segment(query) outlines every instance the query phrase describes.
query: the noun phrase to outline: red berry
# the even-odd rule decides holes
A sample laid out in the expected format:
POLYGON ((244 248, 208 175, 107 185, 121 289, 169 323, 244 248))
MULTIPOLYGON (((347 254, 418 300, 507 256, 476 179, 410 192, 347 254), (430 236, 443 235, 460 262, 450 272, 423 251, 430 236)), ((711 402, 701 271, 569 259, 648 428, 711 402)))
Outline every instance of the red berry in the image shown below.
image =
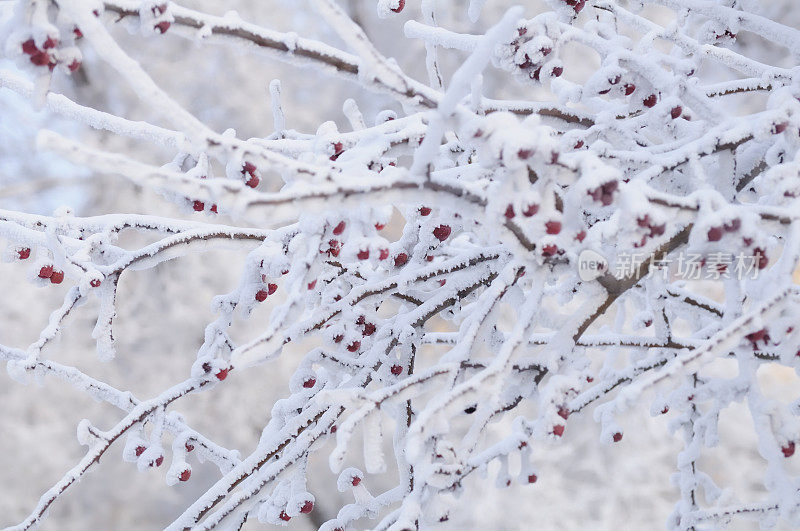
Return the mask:
POLYGON ((355 476, 352 479, 352 485, 354 486, 358 486, 360 483, 362 479, 361 477, 355 476))
POLYGON ((713 241, 718 241, 722 238, 723 232, 722 227, 713 227, 707 232, 708 241, 715 242, 713 241))
POLYGON ((383 230, 385 228, 385 224, 376 223, 375 226, 374 224, 376 230, 379 231, 383 230))
POLYGON ((218 208, 216 204, 213 204, 210 209, 210 211, 216 214, 217 212, 218 214, 218 208))
POLYGON ((300 512, 306 514, 310 513, 313 509, 314 505, 312 501, 306 501, 305 503, 300 510, 300 512))
POLYGON ((142 455, 146 449, 146 447, 140 445, 135 448, 135 455, 138 457, 142 455))
POLYGON ((549 221, 545 223, 546 233, 552 235, 559 234, 561 230, 561 222, 557 221, 549 221))
POLYGON ((553 434, 559 437, 563 436, 564 430, 564 426, 562 425, 555 425, 553 428, 553 434))
POLYGON ((772 130, 773 134, 778 134, 783 133, 787 128, 789 123, 783 122, 774 125, 772 130))
POLYGON ((364 330, 362 335, 367 336, 371 336, 376 330, 376 325, 372 323, 366 323, 364 326, 364 330))
POLYGON ((566 420, 569 416, 570 412, 568 408, 562 406, 562 407, 559 408, 557 414, 561 417, 566 420))
POLYGON ((380 249, 379 252, 379 260, 385 260, 389 255, 389 250, 387 249, 380 249))
POLYGON ((276 292, 278 288, 277 284, 271 283, 269 284, 268 285, 268 294, 271 295, 276 292))
POLYGON ((520 149, 517 153, 518 158, 523 159, 523 160, 528 158, 533 154, 533 150, 527 149, 520 149))
POLYGON ((90 281, 90 285, 91 287, 96 288, 100 286, 101 284, 101 280, 97 279, 94 279, 90 281))
POLYGON ((625 95, 628 96, 632 94, 636 89, 636 86, 633 84, 625 84, 624 87, 625 91, 625 95))
POLYGON ((786 445, 781 448, 781 452, 782 451, 785 458, 789 458, 790 457, 794 454, 795 450, 795 444, 793 441, 789 441, 786 445))
POLYGON ((34 65, 39 66, 44 66, 49 64, 51 59, 49 54, 45 52, 41 51, 37 51, 31 55, 30 60, 34 65))
POLYGON ((539 208, 540 207, 536 204, 529 204, 523 212, 524 217, 531 217, 537 213, 539 208))
POLYGON ((188 481, 191 475, 191 470, 187 469, 186 469, 181 472, 179 479, 182 483, 188 481))
POLYGON ((613 78, 611 78, 608 80, 611 85, 615 85, 617 84, 621 81, 621 77, 622 76, 618 75, 613 78))
POLYGON ((369 250, 362 250, 357 253, 357 258, 360 260, 365 260, 369 259, 370 254, 369 250))
POLYGON ((161 34, 163 34, 170 28, 171 24, 170 22, 166 21, 162 21, 155 25, 155 29, 158 29, 161 34))
POLYGON ((23 260, 29 258, 31 250, 30 248, 24 248, 17 251, 19 260, 23 260))
POLYGON ((546 257, 553 256, 558 252, 558 248, 557 246, 553 244, 548 244, 550 245, 545 245, 542 249, 542 254, 546 257))
POLYGON ((330 433, 336 433, 337 429, 338 429, 336 425, 332 425, 330 429, 330 433))
POLYGON ((193 451, 195 447, 194 446, 188 442, 186 443, 185 444, 185 448, 187 452, 189 452, 193 451))
POLYGON ((682 108, 681 106, 677 106, 672 108, 670 114, 673 119, 676 119, 681 116, 682 112, 682 108))
POLYGON ((23 42, 21 46, 22 50, 25 54, 32 55, 39 51, 35 44, 34 40, 32 38, 23 42))
POLYGON ((407 263, 408 257, 406 253, 400 253, 395 257, 394 262, 395 267, 400 267, 407 263))
POLYGON ((437 239, 441 241, 445 241, 449 237, 451 233, 451 227, 447 225, 440 225, 433 230, 433 234, 437 239))
POLYGON ((330 156, 330 160, 335 161, 343 152, 343 145, 341 142, 337 142, 333 144, 334 150, 334 154, 330 156))
POLYGON ((307 288, 309 289, 307 290, 312 290, 315 288, 317 280, 313 280, 312 282, 308 283, 307 288))
POLYGON ((393 375, 399 375, 401 374, 403 370, 401 366, 396 364, 391 366, 390 371, 393 375))
POLYGON ((54 270, 51 276, 50 275, 50 280, 52 284, 59 284, 63 281, 64 277, 64 272, 59 270, 54 270))
POLYGON ((653 94, 651 94, 645 99, 643 101, 644 106, 651 108, 655 106, 657 102, 657 95, 653 94))
POLYGON ((49 35, 43 45, 43 49, 48 49, 56 47, 58 43, 58 40, 50 36, 49 35))
POLYGON ((538 478, 537 477, 535 474, 532 474, 528 476, 528 483, 531 484, 536 482, 538 478))
POLYGON ((446 283, 446 279, 442 279, 438 281, 440 286, 444 286, 446 283))
POLYGON ((336 343, 340 343, 343 339, 344 338, 343 335, 338 335, 333 337, 333 341, 336 343))
POLYGON ((302 383, 303 388, 312 388, 316 385, 316 380, 314 378, 310 378, 306 380, 302 383))
POLYGON ((576 150, 581 148, 584 146, 584 142, 581 140, 580 140, 574 145, 574 149, 576 149, 576 150))
POLYGON ((513 219, 515 216, 513 205, 509 204, 504 214, 506 218, 511 219, 513 219))
POLYGON ((255 188, 259 185, 260 181, 259 177, 253 174, 250 174, 250 178, 245 182, 246 186, 253 188, 255 188))
POLYGON ((359 349, 361 345, 360 341, 354 341, 347 346, 347 350, 351 352, 355 352, 359 349))
POLYGON ((580 12, 585 6, 585 0, 578 0, 574 7, 574 10, 576 14, 580 12))
POLYGON ((559 77, 562 75, 563 71, 563 67, 558 66, 553 68, 552 73, 553 77, 559 77))
POLYGON ((156 467, 160 467, 163 464, 164 458, 163 456, 159 456, 155 461, 155 463, 156 467))
POLYGON ((287 522, 291 520, 291 517, 287 515, 285 511, 281 511, 279 518, 284 521, 288 521, 287 522))
POLYGON ((623 436, 622 437, 622 433, 618 432, 615 432, 613 436, 613 440, 615 443, 621 441, 623 436))
POLYGON ((268 293, 266 290, 259 290, 255 295, 255 299, 259 302, 263 302, 267 299, 268 293))
POLYGON ((242 166, 242 173, 250 173, 250 174, 254 173, 257 169, 255 165, 250 162, 244 162, 242 166))
POLYGON ((758 247, 754 249, 754 255, 758 260, 757 265, 759 269, 763 269, 767 267, 768 263, 768 258, 765 253, 762 249, 758 247))
POLYGON ((586 235, 586 231, 584 230, 580 230, 576 235, 575 239, 581 242, 585 239, 586 235))
POLYGON ((75 39, 79 39, 83 37, 83 35, 81 31, 78 27, 73 28, 73 32, 75 39))
POLYGON ((431 212, 431 208, 425 206, 418 208, 419 213, 423 216, 428 216, 431 212))
POLYGON ((396 13, 400 13, 404 8, 405 4, 405 0, 399 0, 398 5, 399 6, 390 10, 394 12, 396 13))
POLYGON ((218 372, 217 372, 215 376, 221 381, 226 379, 227 375, 228 375, 229 369, 225 368, 227 369, 222 369, 218 372))
POLYGON ((669 408, 670 407, 666 406, 661 410, 661 414, 667 414, 669 412, 669 408))
POLYGON ((334 256, 334 257, 338 257, 340 253, 340 244, 338 240, 333 239, 328 241, 329 245, 328 254, 334 256))
POLYGON ((204 203, 202 201, 196 200, 193 203, 193 209, 198 212, 203 211, 205 207, 204 203))
POLYGON ((739 218, 735 218, 729 223, 724 224, 723 227, 726 232, 734 232, 738 230, 741 226, 741 221, 739 218))

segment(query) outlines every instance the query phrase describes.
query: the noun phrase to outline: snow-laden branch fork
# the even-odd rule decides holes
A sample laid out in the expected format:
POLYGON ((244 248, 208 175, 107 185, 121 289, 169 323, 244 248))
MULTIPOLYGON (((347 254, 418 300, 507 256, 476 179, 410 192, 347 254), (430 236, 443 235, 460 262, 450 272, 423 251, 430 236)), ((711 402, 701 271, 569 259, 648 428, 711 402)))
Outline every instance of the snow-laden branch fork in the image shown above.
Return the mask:
POLYGON ((102 481, 90 472, 114 445, 142 471, 156 469, 171 455, 166 484, 190 481, 194 456, 214 462, 221 476, 166 529, 237 529, 250 519, 277 526, 316 509, 307 475, 314 455, 325 453, 341 492, 352 492, 353 501, 314 521, 325 531, 359 528, 414 530, 449 520, 448 495, 465 489, 473 472, 496 474, 496 488, 537 482, 537 460, 544 446, 570 442, 570 417, 594 413, 599 444, 619 443, 625 434, 626 412, 647 402, 652 415, 671 415, 670 429, 683 435, 671 530, 724 525, 741 518, 800 525, 797 479, 786 465, 800 439, 800 396, 780 402, 762 389, 756 374, 761 367, 800 367, 797 289, 792 278, 800 256, 797 202, 800 195, 800 78, 784 57, 800 55, 800 31, 736 1, 648 0, 640 8, 603 0, 547 0, 548 10, 492 12, 476 0, 463 9, 402 0, 377 0, 381 18, 412 14, 397 50, 386 49, 336 0, 311 3, 343 47, 244 20, 233 12, 220 16, 159 0, 17 0, 3 35, 5 54, 19 70, 0 70, 0 86, 75 124, 68 132, 38 131, 38 150, 99 174, 121 179, 175 206, 175 216, 119 213, 83 217, 63 209, 52 216, 0 209, 0 236, 9 244, 3 256, 42 289, 68 288, 45 328, 25 346, 0 345, 9 375, 21 383, 51 375, 122 411, 117 423, 105 430, 84 419, 77 430, 86 454, 46 491, 15 530, 36 527, 77 481, 102 481), (209 300, 215 316, 206 326, 200 350, 176 354, 191 360, 191 372, 151 398, 138 397, 58 360, 57 336, 98 299, 93 337, 100 360, 112 361, 116 352, 120 278, 210 250, 240 251, 236 287, 209 300), (385 109, 368 120, 354 98, 341 102, 348 131, 327 120, 312 134, 289 128, 280 95, 292 87, 275 79, 268 88, 275 130, 254 139, 216 131, 155 81, 116 39, 118 23, 134 30, 135 39, 187 40, 202 47, 226 46, 265 62, 277 59, 303 71, 316 70, 370 91, 385 109), (202 392, 222 400, 237 374, 292 356, 293 374, 253 450, 226 449, 187 423, 176 409, 202 392), (703 452, 719 443, 719 413, 745 399, 764 466, 764 494, 756 500, 726 495, 701 468, 703 452), (151 124, 96 108, 81 90, 61 95, 58 80, 84 69, 84 53, 115 74, 93 90, 125 85, 159 121, 151 124), (238 337, 233 325, 266 301, 270 315, 253 338, 238 337), (392 57, 408 46, 424 49, 427 85, 392 57), (172 153, 167 161, 142 156, 141 142, 172 153), (85 125, 119 137, 101 148, 85 125), (437 22, 460 20, 484 31, 465 33, 437 22), (737 367, 727 379, 706 369, 717 362, 737 367), (363 457, 354 456, 355 437, 363 437, 363 457), (396 484, 379 478, 392 467, 396 484), (138 236, 134 244, 119 242, 128 232, 138 236))

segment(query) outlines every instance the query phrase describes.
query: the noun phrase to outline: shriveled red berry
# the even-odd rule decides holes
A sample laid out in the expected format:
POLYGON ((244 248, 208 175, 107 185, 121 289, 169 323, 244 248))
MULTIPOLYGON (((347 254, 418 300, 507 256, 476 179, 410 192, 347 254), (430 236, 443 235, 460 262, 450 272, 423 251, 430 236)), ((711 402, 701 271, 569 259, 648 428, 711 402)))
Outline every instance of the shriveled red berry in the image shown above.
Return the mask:
POLYGON ((30 56, 30 60, 34 65, 39 66, 44 66, 49 64, 51 58, 49 54, 45 52, 41 51, 37 51, 30 56))
POLYGON ((344 336, 342 335, 337 335, 333 337, 333 341, 336 343, 340 343, 343 340, 344 336))
POLYGON ((135 455, 138 457, 142 455, 146 449, 146 447, 140 445, 135 448, 135 455))
POLYGON ((314 378, 310 378, 306 380, 302 383, 303 388, 312 388, 314 387, 316 383, 316 379, 314 378))
POLYGON ((366 336, 371 336, 376 330, 376 325, 372 323, 366 323, 364 326, 363 335, 366 336))
POLYGON ((217 212, 218 214, 218 208, 216 204, 213 204, 210 209, 210 211, 216 214, 217 212))
POLYGON ((32 38, 23 42, 21 46, 22 51, 26 54, 31 55, 39 51, 33 39, 32 38))
POLYGON ((451 233, 451 227, 447 225, 440 225, 433 230, 433 234, 437 239, 441 241, 445 241, 449 237, 451 233))
POLYGON ((267 291, 262 289, 263 290, 259 290, 255 295, 255 299, 259 302, 262 302, 266 300, 268 296, 268 292, 267 291))
POLYGON ((791 441, 789 441, 786 445, 781 448, 781 450, 785 458, 789 458, 790 457, 794 454, 795 450, 795 442, 791 441))
POLYGON ((251 188, 255 188, 260 184, 260 180, 259 177, 253 174, 250 174, 250 178, 245 182, 245 185, 251 188))
POLYGON ((216 378, 221 381, 226 379, 227 375, 228 375, 229 369, 225 368, 216 373, 216 378))
POLYGON ((348 345, 347 346, 347 350, 351 352, 355 352, 359 349, 361 345, 360 341, 354 341, 348 345))
POLYGON ((344 232, 346 225, 345 221, 340 221, 332 231, 334 235, 340 235, 344 232))
POLYGON ((555 67, 554 67, 552 71, 552 76, 555 77, 560 77, 563 73, 563 67, 559 66, 555 67))
POLYGON ((552 244, 548 244, 548 245, 543 246, 542 251, 543 256, 548 257, 553 256, 558 253, 558 248, 556 245, 552 244))
POLYGON ((18 257, 20 260, 24 260, 29 258, 30 257, 31 249, 29 248, 24 248, 17 251, 18 257))
POLYGON ((399 13, 404 9, 405 5, 405 0, 399 0, 398 5, 396 8, 393 8, 390 10, 396 13, 399 13))
POLYGON ((50 282, 53 284, 60 284, 64 279, 64 272, 60 270, 54 270, 51 276, 50 277, 50 282))
POLYGON ((310 513, 313 509, 314 505, 312 501, 311 502, 310 500, 305 502, 305 503, 300 510, 300 512, 306 514, 310 513))
POLYGON ((533 150, 527 149, 520 149, 517 153, 518 158, 523 159, 523 160, 527 159, 533 154, 533 150))
POLYGON ((291 520, 291 517, 287 515, 285 511, 281 511, 279 518, 284 521, 288 521, 287 522, 291 520))
POLYGON ((624 87, 625 91, 625 95, 628 96, 632 94, 636 89, 636 86, 633 84, 625 84, 624 87))
POLYGON ((613 440, 615 443, 621 441, 623 436, 622 433, 618 432, 617 432, 613 434, 613 440))
POLYGON ((395 257, 394 262, 395 267, 400 267, 406 264, 408 257, 406 253, 400 253, 395 257))
POLYGON ((763 269, 767 267, 769 261, 764 250, 760 248, 756 247, 754 250, 754 255, 757 260, 757 264, 758 269, 763 269))
POLYGON ((179 479, 181 482, 185 482, 189 480, 191 476, 191 470, 187 469, 186 469, 181 472, 179 479))
POLYGON ((524 217, 531 217, 537 213, 539 208, 539 204, 529 204, 523 212, 524 217))
POLYGON ((401 374, 403 370, 401 366, 396 364, 395 364, 391 366, 390 371, 393 375, 399 375, 401 374))
POLYGON ((561 230, 561 226, 562 226, 560 221, 549 221, 545 223, 546 233, 552 235, 559 234, 561 230))
POLYGON ((187 442, 186 444, 185 442, 185 448, 187 452, 191 452, 196 448, 191 443, 187 442))

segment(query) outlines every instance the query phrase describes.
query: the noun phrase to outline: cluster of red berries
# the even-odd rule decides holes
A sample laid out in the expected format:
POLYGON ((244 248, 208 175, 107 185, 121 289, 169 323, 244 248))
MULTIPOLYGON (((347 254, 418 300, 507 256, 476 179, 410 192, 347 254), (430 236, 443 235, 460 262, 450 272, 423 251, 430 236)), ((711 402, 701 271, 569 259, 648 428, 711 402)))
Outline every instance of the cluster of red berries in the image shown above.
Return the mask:
MULTIPOLYGON (((157 19, 165 14, 167 9, 167 3, 163 3, 154 6, 150 9, 153 15, 157 19)), ((166 20, 161 20, 155 24, 154 28, 158 30, 162 34, 166 33, 167 30, 171 27, 171 23, 166 20)))
MULTIPOLYGON (((59 43, 58 39, 50 36, 48 36, 40 49, 36 44, 32 37, 22 43, 21 48, 23 53, 29 56, 30 62, 37 66, 46 66, 52 71, 59 62, 56 56, 56 48, 59 43)), ((81 62, 74 58, 67 66, 68 72, 74 72, 81 66, 81 62)), ((76 27, 76 32, 80 32, 76 27)))
POLYGON ((49 279, 52 284, 59 284, 63 281, 64 277, 64 272, 60 270, 56 270, 52 265, 46 265, 41 267, 37 277, 44 279, 49 279))
POLYGON ((587 193, 594 201, 602 203, 603 206, 609 206, 613 201, 613 196, 618 188, 618 182, 614 180, 605 183, 598 187, 587 191, 587 193))
POLYGON ((652 222, 647 214, 646 215, 637 219, 637 226, 641 228, 648 229, 649 233, 644 234, 640 242, 635 243, 633 247, 643 247, 646 243, 648 239, 656 236, 660 236, 664 234, 666 228, 666 224, 656 224, 652 222))

